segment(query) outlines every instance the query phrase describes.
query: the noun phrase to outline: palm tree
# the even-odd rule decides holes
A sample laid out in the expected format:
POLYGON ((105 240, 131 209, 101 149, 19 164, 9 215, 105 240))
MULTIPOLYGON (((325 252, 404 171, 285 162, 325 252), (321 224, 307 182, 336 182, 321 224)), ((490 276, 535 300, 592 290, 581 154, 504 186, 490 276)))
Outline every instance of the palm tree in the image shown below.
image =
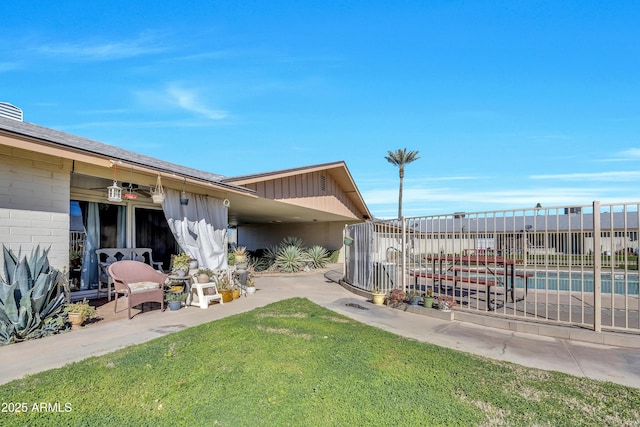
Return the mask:
POLYGON ((399 167, 399 176, 400 180, 399 187, 398 218, 401 218, 402 214, 403 183, 404 175, 404 169, 405 165, 419 159, 418 155, 419 151, 410 151, 408 152, 406 148, 403 149, 398 149, 394 152, 388 150, 388 156, 385 156, 386 160, 394 165, 399 167))

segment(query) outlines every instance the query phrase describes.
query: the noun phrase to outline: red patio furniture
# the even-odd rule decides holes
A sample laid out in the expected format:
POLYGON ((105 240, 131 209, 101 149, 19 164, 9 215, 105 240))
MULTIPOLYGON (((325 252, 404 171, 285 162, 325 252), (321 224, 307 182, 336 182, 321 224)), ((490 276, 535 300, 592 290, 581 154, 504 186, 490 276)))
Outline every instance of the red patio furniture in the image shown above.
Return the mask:
POLYGON ((113 280, 115 291, 115 298, 114 313, 116 312, 118 299, 121 294, 126 294, 128 303, 128 316, 131 320, 131 307, 148 302, 157 302, 161 304, 161 310, 164 311, 164 285, 168 275, 157 271, 151 266, 142 262, 136 261, 122 260, 109 265, 108 270, 113 280))

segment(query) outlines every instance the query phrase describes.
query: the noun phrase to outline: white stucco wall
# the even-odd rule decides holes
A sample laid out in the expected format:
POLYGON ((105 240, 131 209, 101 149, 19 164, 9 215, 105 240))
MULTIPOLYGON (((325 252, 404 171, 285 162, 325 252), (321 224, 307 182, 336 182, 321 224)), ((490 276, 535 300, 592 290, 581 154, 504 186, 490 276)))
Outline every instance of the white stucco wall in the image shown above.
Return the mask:
MULTIPOLYGON (((69 232, 70 162, 54 157, 0 145, 0 242, 17 253, 20 249, 23 255, 29 255, 35 247, 50 248, 49 261, 56 268, 61 269, 68 264, 69 232)), ((0 262, 4 262, 0 250, 0 262)))

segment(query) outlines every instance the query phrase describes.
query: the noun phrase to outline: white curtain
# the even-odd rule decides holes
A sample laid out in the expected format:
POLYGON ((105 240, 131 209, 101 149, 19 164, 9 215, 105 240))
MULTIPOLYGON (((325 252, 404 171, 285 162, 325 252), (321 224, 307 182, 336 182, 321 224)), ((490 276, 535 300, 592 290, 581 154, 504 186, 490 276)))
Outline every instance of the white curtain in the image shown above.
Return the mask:
POLYGON ((100 248, 100 229, 99 206, 97 202, 87 202, 86 225, 85 229, 86 233, 86 237, 83 256, 81 276, 81 290, 94 289, 98 288, 98 262, 95 250, 100 248))
POLYGON ((184 252, 192 258, 197 259, 200 268, 221 269, 227 269, 227 260, 225 243, 228 221, 227 209, 223 204, 223 200, 197 194, 185 193, 189 201, 187 205, 180 205, 181 192, 175 190, 165 189, 165 199, 162 206, 169 226, 176 240, 184 252))
POLYGON ((373 285, 372 274, 373 267, 372 256, 372 252, 374 240, 374 228, 373 223, 369 222, 355 224, 347 226, 347 233, 353 240, 352 246, 346 246, 348 256, 346 270, 346 281, 356 287, 367 290, 372 290, 373 285))

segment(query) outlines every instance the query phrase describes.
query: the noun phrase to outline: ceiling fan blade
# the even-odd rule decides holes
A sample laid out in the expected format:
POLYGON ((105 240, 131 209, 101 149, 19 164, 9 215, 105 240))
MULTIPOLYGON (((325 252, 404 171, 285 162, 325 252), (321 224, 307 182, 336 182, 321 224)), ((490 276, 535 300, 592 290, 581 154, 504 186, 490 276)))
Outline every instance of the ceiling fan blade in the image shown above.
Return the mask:
POLYGON ((141 195, 147 198, 151 198, 151 195, 150 191, 141 189, 137 189, 136 192, 141 195))

